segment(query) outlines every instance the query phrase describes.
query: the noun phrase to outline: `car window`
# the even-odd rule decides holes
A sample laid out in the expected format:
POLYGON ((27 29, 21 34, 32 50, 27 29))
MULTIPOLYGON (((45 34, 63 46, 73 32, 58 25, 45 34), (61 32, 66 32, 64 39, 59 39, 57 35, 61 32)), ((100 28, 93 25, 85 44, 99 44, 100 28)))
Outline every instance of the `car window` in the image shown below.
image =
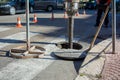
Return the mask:
POLYGON ((36 1, 41 1, 39 0, 33 0, 36 1))
POLYGON ((16 1, 14 0, 0 0, 0 3, 4 3, 12 1, 16 1))
POLYGON ((40 0, 43 1, 53 1, 51 0, 40 0))
POLYGON ((63 0, 57 0, 58 2, 59 3, 63 3, 63 0))

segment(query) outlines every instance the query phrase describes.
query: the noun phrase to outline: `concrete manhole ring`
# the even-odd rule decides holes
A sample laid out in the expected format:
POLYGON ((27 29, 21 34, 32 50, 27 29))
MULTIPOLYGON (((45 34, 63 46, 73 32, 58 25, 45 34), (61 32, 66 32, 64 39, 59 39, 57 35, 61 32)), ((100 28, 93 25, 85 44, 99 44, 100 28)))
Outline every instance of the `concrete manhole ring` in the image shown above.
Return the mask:
POLYGON ((11 57, 20 59, 33 58, 38 58, 44 56, 45 51, 46 51, 43 47, 37 46, 31 46, 29 51, 27 51, 25 46, 20 46, 15 48, 14 48, 10 50, 10 53, 11 57))
POLYGON ((54 52, 54 54, 58 57, 65 59, 70 59, 71 60, 78 59, 82 59, 86 57, 88 49, 86 46, 90 46, 86 43, 84 42, 79 43, 81 44, 77 43, 73 43, 73 49, 69 49, 68 44, 67 42, 61 42, 55 45, 60 49, 54 52))
MULTIPOLYGON (((62 49, 69 49, 69 43, 67 42, 60 42, 56 44, 56 46, 62 49)), ((73 49, 78 50, 82 49, 83 47, 81 44, 73 42, 73 49)))

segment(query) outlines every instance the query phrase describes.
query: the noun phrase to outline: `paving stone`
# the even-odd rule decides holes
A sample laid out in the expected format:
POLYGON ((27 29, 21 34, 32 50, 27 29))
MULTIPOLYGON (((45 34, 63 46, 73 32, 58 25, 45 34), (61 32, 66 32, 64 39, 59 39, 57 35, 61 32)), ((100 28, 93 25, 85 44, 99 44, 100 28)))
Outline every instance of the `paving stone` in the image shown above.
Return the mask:
MULTIPOLYGON (((109 78, 112 80, 120 80, 120 73, 119 75, 120 71, 120 55, 119 57, 120 53, 119 55, 120 51, 119 47, 120 49, 119 43, 120 45, 120 41, 117 40, 116 44, 117 42, 116 47, 116 52, 118 53, 114 54, 107 54, 106 56, 105 65, 103 69, 102 75, 102 79, 100 80, 109 80, 109 78), (106 74, 107 74, 107 75, 106 76, 106 74)), ((110 49, 110 51, 111 51, 111 50, 110 49)))

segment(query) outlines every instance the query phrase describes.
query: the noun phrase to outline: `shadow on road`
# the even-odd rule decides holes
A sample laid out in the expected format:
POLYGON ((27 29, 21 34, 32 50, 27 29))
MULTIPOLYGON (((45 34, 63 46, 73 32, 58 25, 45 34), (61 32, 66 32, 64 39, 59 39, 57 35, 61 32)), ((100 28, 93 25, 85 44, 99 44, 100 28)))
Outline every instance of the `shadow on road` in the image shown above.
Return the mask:
POLYGON ((21 40, 8 39, 0 39, 0 43, 25 43, 25 41, 21 40))

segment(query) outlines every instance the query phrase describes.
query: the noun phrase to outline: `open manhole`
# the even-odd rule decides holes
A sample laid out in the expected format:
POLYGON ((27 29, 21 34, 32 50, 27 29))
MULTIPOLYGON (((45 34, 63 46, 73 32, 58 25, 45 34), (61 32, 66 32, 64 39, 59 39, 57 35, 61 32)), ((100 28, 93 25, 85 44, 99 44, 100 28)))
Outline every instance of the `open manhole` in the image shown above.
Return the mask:
MULTIPOLYGON (((67 42, 61 42, 59 43, 58 43, 55 45, 61 49, 69 49, 69 43, 67 42)), ((73 49, 78 50, 82 49, 83 48, 82 45, 77 43, 73 42, 73 49)))
POLYGON ((81 44, 73 42, 73 49, 70 49, 69 47, 69 43, 67 42, 60 42, 56 44, 56 45, 59 49, 53 53, 55 54, 55 55, 60 58, 72 60, 77 59, 81 59, 85 58, 88 50, 88 46, 89 46, 87 43, 83 42, 79 43, 81 44))

